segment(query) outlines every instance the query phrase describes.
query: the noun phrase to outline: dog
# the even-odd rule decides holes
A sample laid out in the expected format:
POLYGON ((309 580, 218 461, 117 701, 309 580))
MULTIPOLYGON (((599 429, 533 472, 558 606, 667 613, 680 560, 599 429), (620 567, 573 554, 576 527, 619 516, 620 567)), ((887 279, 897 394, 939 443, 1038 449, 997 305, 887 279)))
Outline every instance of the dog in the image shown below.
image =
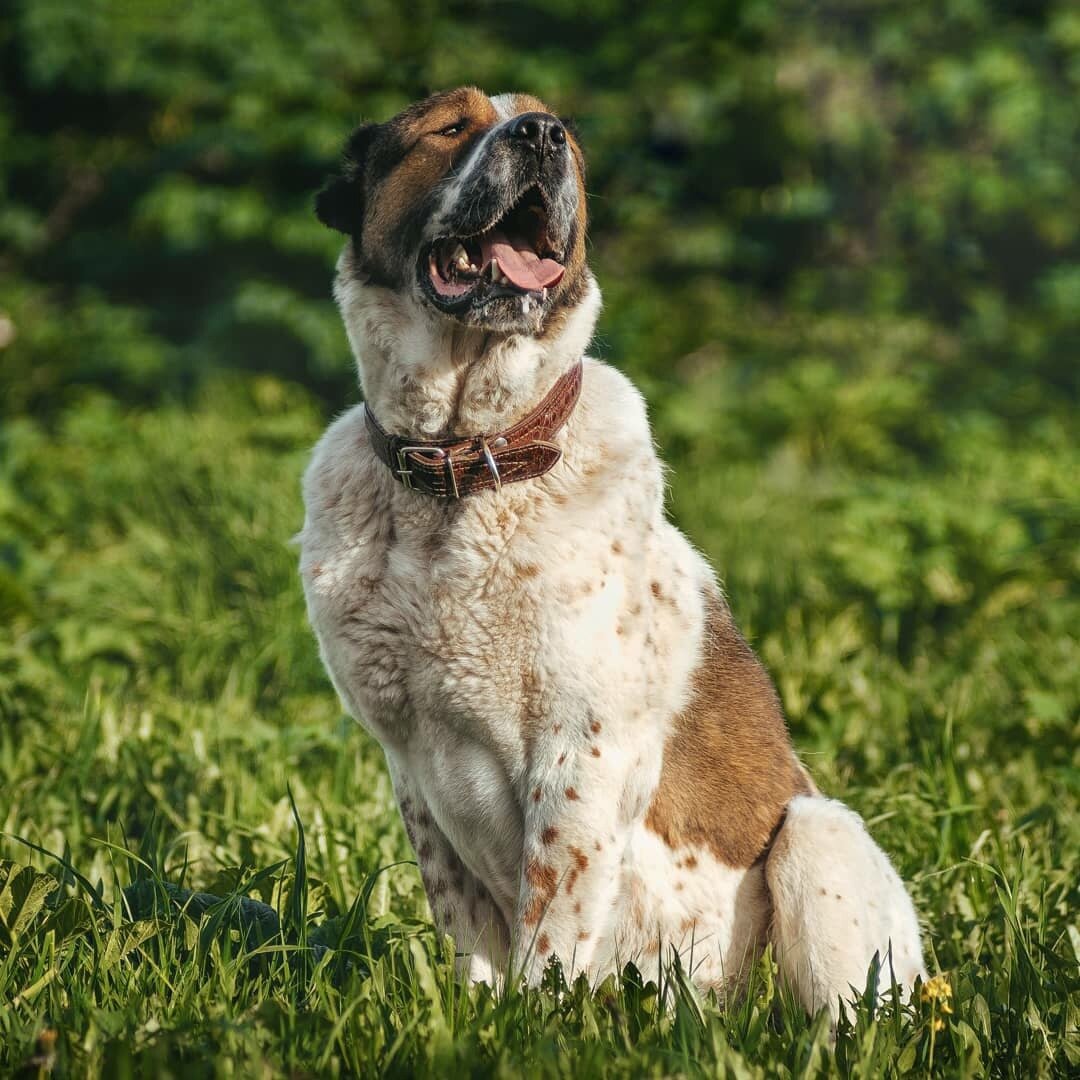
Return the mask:
POLYGON ((794 754, 774 685, 738 631, 711 568, 663 514, 663 477, 641 396, 620 372, 586 355, 601 301, 586 259, 585 164, 573 131, 536 97, 461 88, 429 97, 386 122, 364 124, 347 139, 341 169, 315 198, 319 220, 345 235, 334 287, 366 400, 330 424, 305 473, 300 575, 322 659, 346 709, 381 743, 436 924, 454 939, 461 972, 495 986, 518 977, 535 986, 554 957, 566 973, 598 979, 630 963, 659 971, 677 955, 695 986, 732 994, 770 941, 782 976, 808 1011, 838 1015, 841 1000, 862 989, 875 956, 887 981, 909 987, 925 974, 916 915, 904 885, 855 812, 820 794, 794 754))

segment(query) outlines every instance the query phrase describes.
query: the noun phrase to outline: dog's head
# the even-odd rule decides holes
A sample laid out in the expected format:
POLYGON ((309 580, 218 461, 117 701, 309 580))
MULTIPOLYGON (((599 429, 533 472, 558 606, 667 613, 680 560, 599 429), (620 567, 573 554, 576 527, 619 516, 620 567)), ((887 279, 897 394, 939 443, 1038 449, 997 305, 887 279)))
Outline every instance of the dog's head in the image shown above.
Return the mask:
POLYGON ((331 179, 317 197, 316 212, 323 223, 348 235, 353 247, 352 270, 370 284, 410 293, 437 313, 464 324, 498 332, 539 334, 550 314, 578 303, 586 286, 585 246, 586 210, 583 155, 572 133, 542 102, 530 96, 506 94, 491 98, 475 88, 461 88, 432 96, 384 123, 360 126, 346 142, 342 173, 331 179))

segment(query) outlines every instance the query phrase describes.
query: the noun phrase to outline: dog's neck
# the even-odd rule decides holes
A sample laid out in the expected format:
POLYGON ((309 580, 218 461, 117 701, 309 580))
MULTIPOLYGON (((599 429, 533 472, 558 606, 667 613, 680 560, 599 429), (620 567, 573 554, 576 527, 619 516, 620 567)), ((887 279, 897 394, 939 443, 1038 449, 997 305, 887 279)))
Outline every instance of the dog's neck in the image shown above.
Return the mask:
POLYGON ((583 356, 592 335, 600 305, 599 289, 590 274, 581 303, 560 318, 558 327, 538 337, 498 335, 460 325, 436 314, 412 296, 367 284, 356 278, 346 254, 339 263, 335 293, 357 363, 365 399, 383 427, 393 434, 427 440, 449 436, 498 432, 510 426, 538 404, 562 373, 583 356))

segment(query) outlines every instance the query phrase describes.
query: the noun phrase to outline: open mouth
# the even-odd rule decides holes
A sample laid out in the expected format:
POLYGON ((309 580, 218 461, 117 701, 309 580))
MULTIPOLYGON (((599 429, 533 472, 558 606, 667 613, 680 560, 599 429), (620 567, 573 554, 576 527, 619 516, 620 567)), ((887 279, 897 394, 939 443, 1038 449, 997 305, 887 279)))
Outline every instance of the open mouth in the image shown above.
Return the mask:
POLYGON ((541 301, 546 298, 547 290, 557 284, 566 270, 549 243, 547 228, 548 216, 539 188, 534 187, 527 190, 510 211, 484 232, 466 237, 447 237, 434 241, 428 252, 428 272, 431 285, 437 297, 450 303, 456 303, 482 290, 485 295, 532 296, 541 301))

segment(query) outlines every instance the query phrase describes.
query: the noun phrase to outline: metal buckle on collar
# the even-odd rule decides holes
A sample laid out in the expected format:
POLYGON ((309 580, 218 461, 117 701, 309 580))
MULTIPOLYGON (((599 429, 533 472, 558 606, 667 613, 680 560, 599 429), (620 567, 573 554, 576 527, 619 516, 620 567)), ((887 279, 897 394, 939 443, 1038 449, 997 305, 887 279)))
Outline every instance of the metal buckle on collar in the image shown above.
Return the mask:
POLYGON ((456 477, 453 467, 451 453, 438 447, 400 446, 395 451, 398 467, 394 471, 408 490, 416 490, 411 478, 412 474, 406 455, 413 452, 428 455, 432 455, 438 460, 443 461, 448 475, 453 498, 460 498, 456 477))
MULTIPOLYGON (((496 491, 501 491, 502 483, 500 473, 492 451, 488 444, 486 437, 481 436, 480 441, 482 454, 494 480, 496 491)), ((494 440, 495 445, 500 448, 504 447, 508 444, 505 438, 500 437, 494 440)))

